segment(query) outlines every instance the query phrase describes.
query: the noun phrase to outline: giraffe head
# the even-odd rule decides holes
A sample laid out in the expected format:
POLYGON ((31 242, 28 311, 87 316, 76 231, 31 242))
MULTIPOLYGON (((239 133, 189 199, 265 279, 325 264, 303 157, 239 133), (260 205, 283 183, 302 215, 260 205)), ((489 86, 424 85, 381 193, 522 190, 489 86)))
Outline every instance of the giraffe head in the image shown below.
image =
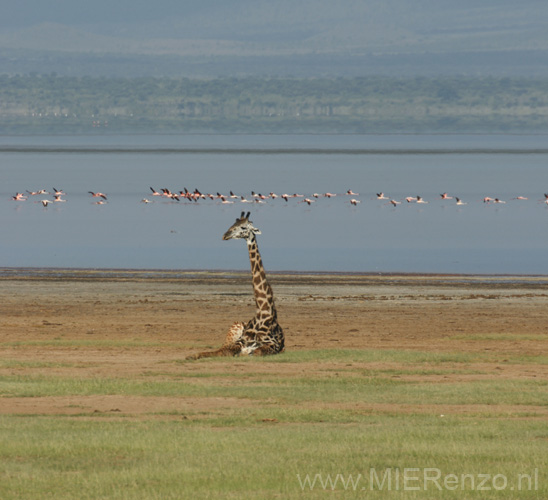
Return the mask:
POLYGON ((236 239, 240 238, 248 240, 252 238, 256 234, 261 234, 261 231, 253 226, 252 222, 249 220, 250 212, 246 214, 242 211, 240 218, 237 218, 235 222, 226 232, 223 236, 223 240, 236 239))

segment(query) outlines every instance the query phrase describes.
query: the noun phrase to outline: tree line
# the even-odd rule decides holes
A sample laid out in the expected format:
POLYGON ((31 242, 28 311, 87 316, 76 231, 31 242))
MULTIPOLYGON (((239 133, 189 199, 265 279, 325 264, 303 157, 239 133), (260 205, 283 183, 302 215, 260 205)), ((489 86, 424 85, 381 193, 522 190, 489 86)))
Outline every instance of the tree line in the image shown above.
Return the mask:
POLYGON ((348 78, 219 78, 215 79, 75 77, 31 74, 26 75, 0 75, 0 133, 84 133, 95 130, 119 132, 181 132, 204 131, 229 132, 321 132, 344 133, 419 132, 496 132, 511 131, 548 132, 548 78, 449 77, 429 78, 364 77, 348 78))

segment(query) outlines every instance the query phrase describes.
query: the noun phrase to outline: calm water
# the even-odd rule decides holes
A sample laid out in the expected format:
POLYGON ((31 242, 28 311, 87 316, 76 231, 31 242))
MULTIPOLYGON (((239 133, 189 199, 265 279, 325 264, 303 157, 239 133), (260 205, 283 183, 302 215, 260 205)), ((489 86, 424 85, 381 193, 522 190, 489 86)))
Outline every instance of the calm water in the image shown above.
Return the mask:
POLYGON ((502 273, 507 274, 548 274, 548 206, 542 202, 548 189, 547 136, 412 136, 246 135, 174 135, 170 136, 0 137, 0 224, 3 236, 0 246, 0 267, 148 268, 161 269, 247 269, 249 264, 244 242, 220 240, 223 233, 242 210, 251 211, 253 223, 263 231, 259 243, 267 270, 309 271, 502 273), (208 199, 197 203, 165 201, 152 196, 149 187, 227 194, 231 190, 250 199, 252 193, 298 193, 311 197, 313 193, 338 193, 334 198, 319 197, 310 207, 301 198, 268 200, 265 204, 225 204, 208 199), (21 202, 10 200, 15 193, 54 187, 66 191, 65 202, 44 208, 38 200, 53 196, 37 196, 21 202), (399 202, 408 196, 421 195, 429 204, 406 203, 395 207, 374 197, 380 191, 399 202), (101 191, 108 195, 108 204, 97 205, 87 191, 101 191), (440 200, 443 192, 462 198, 468 204, 456 207, 455 200, 440 200), (499 197, 505 204, 483 204, 484 196, 499 197), (350 188, 360 196, 343 195, 350 188), (350 204, 351 197, 362 202, 356 206, 350 204), (511 200, 518 196, 528 197, 526 201, 511 200), (140 203, 145 196, 154 203, 140 203))

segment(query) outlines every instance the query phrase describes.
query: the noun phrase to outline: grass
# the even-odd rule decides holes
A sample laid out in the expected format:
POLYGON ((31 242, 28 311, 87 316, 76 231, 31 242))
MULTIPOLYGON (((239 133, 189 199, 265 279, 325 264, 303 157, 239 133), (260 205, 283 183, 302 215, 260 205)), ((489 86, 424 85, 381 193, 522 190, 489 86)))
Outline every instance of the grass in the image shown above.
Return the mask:
MULTIPOLYGON (((548 407, 548 383, 541 378, 495 377, 492 371, 501 361, 495 353, 432 353, 413 351, 323 351, 289 352, 280 357, 237 360, 239 370, 232 369, 234 359, 202 360, 185 371, 186 362, 161 363, 140 376, 96 377, 79 371, 79 364, 4 359, 0 365, 0 403, 14 397, 75 397, 72 407, 78 411, 77 399, 92 395, 141 396, 145 405, 156 397, 191 398, 197 402, 234 397, 229 404, 218 406, 190 405, 186 410, 144 410, 138 414, 114 412, 94 413, 83 407, 78 414, 5 414, 0 417, 0 499, 15 499, 233 499, 367 498, 378 499, 449 498, 539 499, 548 498, 548 430, 544 408, 548 407)), ((505 364, 534 366, 538 358, 505 356, 505 364)))

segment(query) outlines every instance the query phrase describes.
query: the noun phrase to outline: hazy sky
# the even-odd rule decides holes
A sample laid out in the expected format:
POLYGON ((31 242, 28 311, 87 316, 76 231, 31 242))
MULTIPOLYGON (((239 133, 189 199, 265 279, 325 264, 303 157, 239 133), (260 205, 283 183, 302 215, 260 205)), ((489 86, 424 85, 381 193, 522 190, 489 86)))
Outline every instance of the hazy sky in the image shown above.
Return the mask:
POLYGON ((76 0, 31 0, 11 1, 2 0, 0 3, 1 7, 0 26, 5 28, 30 26, 43 22, 54 22, 77 25, 110 22, 121 22, 125 21, 138 22, 161 19, 172 16, 183 16, 201 10, 205 10, 213 8, 217 5, 223 4, 223 0, 92 0, 84 2, 76 0))

